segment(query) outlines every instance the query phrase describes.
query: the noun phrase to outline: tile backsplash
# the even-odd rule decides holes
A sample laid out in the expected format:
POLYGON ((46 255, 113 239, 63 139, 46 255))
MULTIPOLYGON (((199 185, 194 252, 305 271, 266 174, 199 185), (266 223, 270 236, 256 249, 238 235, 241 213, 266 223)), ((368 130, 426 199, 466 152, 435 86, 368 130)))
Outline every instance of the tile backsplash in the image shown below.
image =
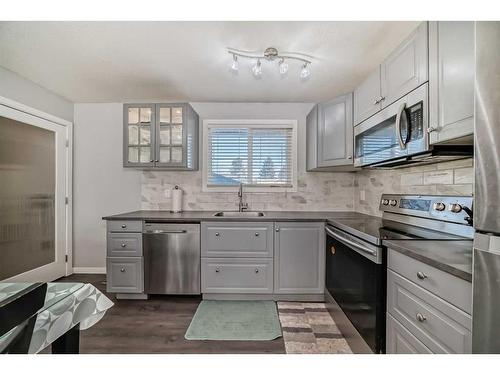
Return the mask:
MULTIPOLYGON (((245 193, 245 198, 249 205, 250 210, 282 210, 297 211, 301 210, 318 211, 355 211, 380 216, 378 208, 381 193, 429 194, 446 195, 472 195, 474 178, 473 159, 466 159, 457 161, 393 170, 363 170, 355 173, 307 172, 299 173, 297 192, 257 193, 245 193)), ((237 210, 238 199, 236 193, 203 192, 201 172, 144 171, 141 178, 141 208, 147 210, 171 210, 171 199, 166 192, 178 184, 184 192, 183 201, 183 209, 187 211, 204 210, 237 210)))
POLYGON ((445 195, 472 195, 474 180, 473 159, 461 160, 408 168, 391 170, 364 170, 356 173, 355 181, 354 204, 355 211, 377 216, 381 215, 378 210, 381 193, 445 195))
MULTIPOLYGON (((310 173, 299 173, 298 180, 297 192, 256 193, 245 193, 245 200, 249 203, 249 210, 281 210, 298 211, 302 210, 319 211, 354 211, 354 193, 355 173, 330 173, 312 172, 310 173)), ((238 199, 236 192, 218 193, 202 191, 202 176, 200 171, 193 172, 143 171, 141 181, 141 208, 147 210, 170 210, 172 202, 166 191, 171 189, 177 184, 184 191, 183 200, 183 209, 187 211, 204 210, 235 210, 238 206, 238 199)))

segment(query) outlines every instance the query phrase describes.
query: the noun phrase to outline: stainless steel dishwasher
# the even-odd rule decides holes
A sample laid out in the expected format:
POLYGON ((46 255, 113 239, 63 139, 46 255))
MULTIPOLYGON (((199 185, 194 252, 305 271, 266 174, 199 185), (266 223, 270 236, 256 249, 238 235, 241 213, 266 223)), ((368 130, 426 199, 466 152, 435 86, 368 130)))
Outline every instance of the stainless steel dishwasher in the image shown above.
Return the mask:
POLYGON ((144 271, 145 293, 150 294, 200 294, 200 224, 174 224, 146 222, 143 227, 144 271))

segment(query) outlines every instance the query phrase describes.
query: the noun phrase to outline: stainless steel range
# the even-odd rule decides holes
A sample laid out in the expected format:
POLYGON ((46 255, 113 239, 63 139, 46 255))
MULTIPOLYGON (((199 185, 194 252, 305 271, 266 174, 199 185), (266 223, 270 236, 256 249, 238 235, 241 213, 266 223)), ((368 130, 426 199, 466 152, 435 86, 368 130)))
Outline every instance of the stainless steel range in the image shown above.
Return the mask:
POLYGON ((472 197, 456 196, 390 195, 382 195, 379 209, 384 212, 381 218, 362 214, 356 218, 331 219, 326 227, 327 240, 326 253, 326 288, 357 332, 372 351, 376 353, 385 353, 386 274, 386 250, 383 244, 383 240, 427 240, 431 241, 472 239, 474 231, 472 224, 472 197))

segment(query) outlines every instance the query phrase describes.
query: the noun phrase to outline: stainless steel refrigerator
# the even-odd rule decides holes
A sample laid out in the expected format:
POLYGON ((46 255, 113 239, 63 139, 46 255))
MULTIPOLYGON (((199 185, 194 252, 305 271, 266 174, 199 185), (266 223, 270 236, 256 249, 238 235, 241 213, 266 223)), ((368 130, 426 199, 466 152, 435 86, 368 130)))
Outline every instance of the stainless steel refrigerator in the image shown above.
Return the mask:
POLYGON ((476 232, 474 240, 473 265, 473 353, 500 353, 500 47, 500 22, 476 22, 476 71, 475 94, 475 197, 474 220, 476 232))

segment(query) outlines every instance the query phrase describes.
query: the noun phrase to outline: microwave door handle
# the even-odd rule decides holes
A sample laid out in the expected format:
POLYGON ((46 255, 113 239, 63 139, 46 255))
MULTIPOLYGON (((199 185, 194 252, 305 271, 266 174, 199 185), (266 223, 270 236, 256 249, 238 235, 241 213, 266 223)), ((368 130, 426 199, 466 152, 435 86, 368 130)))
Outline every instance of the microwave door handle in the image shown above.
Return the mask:
MULTIPOLYGON (((406 149, 406 144, 405 140, 402 139, 401 128, 401 121, 404 114, 405 113, 406 103, 402 103, 400 106, 396 116, 395 128, 396 130, 397 139, 401 149, 402 150, 406 149)), ((407 127, 408 125, 408 120, 407 122, 407 127)))

